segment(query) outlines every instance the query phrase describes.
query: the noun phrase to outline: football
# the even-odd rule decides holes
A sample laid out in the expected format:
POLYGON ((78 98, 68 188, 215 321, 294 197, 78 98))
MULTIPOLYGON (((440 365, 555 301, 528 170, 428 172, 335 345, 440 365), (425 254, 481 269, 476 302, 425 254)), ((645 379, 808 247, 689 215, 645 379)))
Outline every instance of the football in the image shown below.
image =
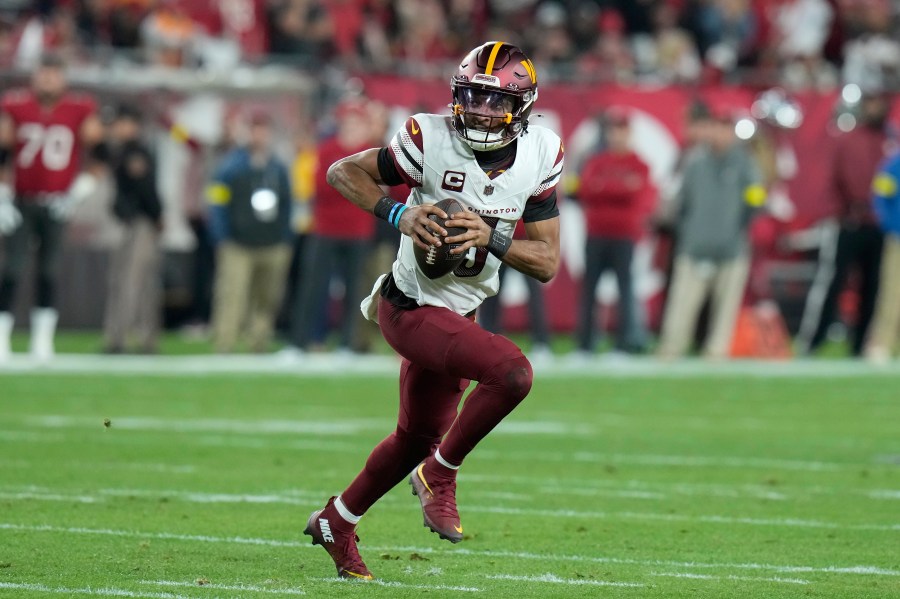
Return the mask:
MULTIPOLYGON (((421 271, 430 279, 436 279, 446 275, 458 267, 465 260, 465 254, 450 254, 450 250, 459 246, 455 245, 442 244, 440 247, 431 245, 427 251, 416 245, 413 246, 416 261, 421 271)), ((444 199, 434 205, 443 210, 451 219, 453 214, 467 210, 460 202, 454 199, 444 199)), ((436 215, 432 214, 428 218, 447 231, 449 237, 460 235, 467 230, 462 227, 446 227, 443 220, 436 215)))

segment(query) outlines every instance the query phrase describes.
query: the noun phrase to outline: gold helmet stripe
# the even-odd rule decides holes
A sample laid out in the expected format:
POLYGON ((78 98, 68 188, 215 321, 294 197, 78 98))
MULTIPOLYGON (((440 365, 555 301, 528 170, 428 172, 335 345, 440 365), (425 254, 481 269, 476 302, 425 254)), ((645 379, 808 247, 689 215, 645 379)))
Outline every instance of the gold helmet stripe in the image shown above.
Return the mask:
POLYGON ((530 59, 521 61, 521 63, 528 73, 530 77, 532 84, 536 84, 536 73, 533 65, 530 59))
POLYGON ((485 75, 491 76, 495 61, 500 49, 506 43, 501 41, 497 41, 494 45, 489 56, 488 61, 486 66, 485 75))

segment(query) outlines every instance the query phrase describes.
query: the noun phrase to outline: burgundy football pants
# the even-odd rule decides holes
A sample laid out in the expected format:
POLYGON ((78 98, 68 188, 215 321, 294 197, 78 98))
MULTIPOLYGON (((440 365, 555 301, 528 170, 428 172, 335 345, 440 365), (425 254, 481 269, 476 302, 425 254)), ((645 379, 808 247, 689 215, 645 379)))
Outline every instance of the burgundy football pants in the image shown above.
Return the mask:
POLYGON ((450 463, 459 465, 476 444, 524 399, 532 385, 532 367, 518 347, 505 337, 487 332, 472 320, 444 308, 425 306, 410 310, 398 308, 383 298, 379 298, 378 316, 383 337, 403 357, 400 375, 400 407, 397 428, 372 451, 363 470, 342 494, 342 501, 353 514, 362 515, 382 496, 408 475, 414 467, 439 447, 441 456, 450 463), (479 382, 458 413, 459 402, 471 379, 479 382))

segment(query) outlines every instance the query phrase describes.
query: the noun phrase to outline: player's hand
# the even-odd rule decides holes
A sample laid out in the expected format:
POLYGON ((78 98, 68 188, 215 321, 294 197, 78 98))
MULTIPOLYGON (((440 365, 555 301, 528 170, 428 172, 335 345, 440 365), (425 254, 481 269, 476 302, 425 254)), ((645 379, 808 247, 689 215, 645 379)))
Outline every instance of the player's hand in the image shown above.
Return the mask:
POLYGON ((69 194, 65 193, 59 193, 52 198, 47 205, 50 216, 55 220, 61 222, 67 222, 71 217, 74 212, 76 207, 79 202, 69 194))
POLYGON ((492 228, 476 213, 468 211, 454 213, 452 220, 445 221, 446 227, 462 227, 468 230, 464 233, 453 237, 447 237, 444 241, 449 244, 462 244, 451 250, 450 254, 463 254, 473 247, 485 247, 489 244, 492 232, 492 228))
POLYGON ((14 204, 12 197, 13 196, 11 188, 6 184, 0 182, 0 235, 5 236, 11 234, 21 225, 22 219, 21 213, 14 204))
POLYGON ((402 233, 411 237, 415 245, 426 251, 431 245, 442 246, 441 238, 447 235, 448 232, 427 217, 432 213, 444 221, 448 215, 442 210, 432 205, 423 205, 408 207, 401 216, 398 228, 402 233))
POLYGON ((14 206, 12 202, 0 202, 0 235, 8 235, 15 231, 21 224, 22 220, 22 216, 18 209, 14 206))

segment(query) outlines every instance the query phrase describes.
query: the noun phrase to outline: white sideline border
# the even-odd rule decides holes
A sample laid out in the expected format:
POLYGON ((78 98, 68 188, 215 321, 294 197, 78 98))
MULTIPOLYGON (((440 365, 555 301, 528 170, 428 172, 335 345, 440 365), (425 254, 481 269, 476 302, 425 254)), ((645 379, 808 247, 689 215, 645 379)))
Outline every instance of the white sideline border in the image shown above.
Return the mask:
MULTIPOLYGON (((429 547, 405 546, 366 546, 363 551, 380 552, 415 552, 425 554, 438 554, 450 556, 469 556, 487 558, 508 558, 545 561, 549 560, 575 562, 683 568, 756 570, 795 574, 802 573, 813 573, 900 577, 900 571, 870 565, 838 566, 834 565, 826 566, 785 565, 754 563, 722 563, 664 560, 653 560, 570 554, 542 554, 527 552, 474 550, 464 548, 439 550, 429 547)), ((48 525, 28 525, 0 522, 0 530, 15 530, 31 532, 43 532, 111 536, 130 538, 184 541, 217 544, 231 544, 264 546, 284 548, 319 549, 307 542, 247 537, 223 537, 162 532, 147 532, 112 529, 96 529, 81 527, 64 527, 48 525)))
MULTIPOLYGON (((50 362, 37 362, 24 354, 13 354, 9 361, 0 366, 0 373, 81 374, 105 374, 179 376, 245 374, 282 374, 290 376, 398 376, 399 362, 398 357, 386 355, 343 355, 327 354, 306 354, 298 359, 286 359, 278 354, 251 355, 110 356, 91 354, 57 354, 50 362)), ((789 378, 798 377, 845 378, 880 376, 900 377, 900 360, 895 360, 886 365, 873 365, 860 360, 799 358, 787 361, 741 360, 710 362, 695 357, 670 362, 644 356, 612 360, 598 353, 595 358, 586 360, 567 355, 558 355, 547 361, 537 361, 533 366, 539 377, 567 377, 644 378, 648 377, 673 378, 740 376, 759 378, 789 378)))

